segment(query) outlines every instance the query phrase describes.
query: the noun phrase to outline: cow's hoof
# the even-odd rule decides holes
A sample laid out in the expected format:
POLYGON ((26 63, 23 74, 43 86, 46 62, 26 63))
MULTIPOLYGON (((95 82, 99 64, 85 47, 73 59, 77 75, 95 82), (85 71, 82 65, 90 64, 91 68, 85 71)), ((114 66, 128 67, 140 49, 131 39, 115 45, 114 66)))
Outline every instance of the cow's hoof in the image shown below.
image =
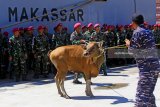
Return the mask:
POLYGON ((69 99, 71 99, 71 97, 67 95, 65 96, 64 97, 64 98, 69 99))
POLYGON ((94 95, 90 95, 90 98, 95 98, 95 96, 94 95))
POLYGON ((62 94, 59 96, 64 97, 64 95, 62 94))
POLYGON ((87 93, 86 91, 86 96, 93 97, 95 96, 91 93, 87 93))
POLYGON ((65 97, 64 96, 60 91, 59 94, 61 97, 65 97))

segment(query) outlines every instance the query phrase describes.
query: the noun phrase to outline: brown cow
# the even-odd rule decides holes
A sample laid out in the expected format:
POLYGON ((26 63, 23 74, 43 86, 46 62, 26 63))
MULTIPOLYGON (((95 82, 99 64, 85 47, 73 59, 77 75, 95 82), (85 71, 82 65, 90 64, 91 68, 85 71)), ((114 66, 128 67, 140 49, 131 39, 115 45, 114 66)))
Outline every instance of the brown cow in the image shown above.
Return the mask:
POLYGON ((94 97, 93 96, 90 85, 91 85, 91 77, 97 77, 99 73, 99 70, 104 61, 104 51, 102 48, 102 47, 101 43, 91 42, 86 46, 78 45, 65 46, 61 47, 60 47, 52 51, 49 56, 52 63, 53 63, 57 70, 57 73, 55 77, 56 84, 58 89, 58 93, 63 97, 68 99, 70 98, 67 94, 64 87, 64 81, 68 71, 71 71, 83 73, 86 83, 86 95, 92 97, 94 97))

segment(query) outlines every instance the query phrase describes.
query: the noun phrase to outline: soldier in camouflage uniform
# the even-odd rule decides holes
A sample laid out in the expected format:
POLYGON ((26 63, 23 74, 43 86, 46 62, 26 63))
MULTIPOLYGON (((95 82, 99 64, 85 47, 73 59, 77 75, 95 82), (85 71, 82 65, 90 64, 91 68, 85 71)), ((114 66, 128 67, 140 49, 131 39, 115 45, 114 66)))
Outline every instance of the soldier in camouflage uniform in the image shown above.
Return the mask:
POLYGON ((25 64, 26 58, 27 57, 26 52, 26 45, 22 38, 20 36, 19 30, 18 28, 14 28, 13 31, 14 35, 9 39, 9 53, 10 59, 9 57, 10 61, 14 62, 13 63, 14 69, 15 78, 16 82, 20 81, 21 76, 22 76, 22 80, 25 80, 23 81, 27 80, 27 76, 25 64))
MULTIPOLYGON (((118 39, 117 40, 117 44, 120 45, 125 45, 125 40, 127 36, 126 30, 124 26, 122 25, 118 27, 118 29, 117 34, 116 34, 118 39)), ((120 54, 115 56, 118 57, 114 60, 117 60, 118 63, 116 64, 124 66, 127 62, 126 57, 126 55, 124 54, 120 54)), ((127 52, 127 50, 125 48, 121 49, 123 48, 118 49, 117 47, 116 51, 121 52, 127 52)))
MULTIPOLYGON (((114 26, 109 25, 107 28, 107 29, 106 33, 105 31, 106 37, 105 43, 108 44, 105 46, 109 47, 112 47, 116 45, 117 39, 115 32, 115 30, 114 26)), ((107 55, 107 65, 110 65, 111 66, 115 64, 110 62, 117 62, 115 58, 111 57, 112 55, 109 53, 113 53, 114 50, 113 49, 109 49, 106 51, 107 55)))
POLYGON ((159 44, 160 42, 160 30, 158 26, 159 25, 154 25, 153 33, 154 35, 156 44, 159 44))
POLYGON ((33 26, 29 26, 27 29, 27 30, 25 34, 26 40, 26 45, 27 57, 28 55, 26 62, 27 62, 26 66, 27 64, 27 69, 28 73, 27 71, 28 74, 33 74, 35 69, 34 70, 35 66, 35 60, 33 51, 34 41, 34 37, 35 37, 33 33, 34 33, 34 27, 33 26))
POLYGON ((87 32, 88 28, 87 30, 87 26, 82 26, 82 33, 84 36, 85 32, 87 32))
POLYGON ((65 45, 71 45, 72 44, 70 40, 70 36, 72 35, 68 33, 68 29, 69 28, 65 27, 64 26, 63 31, 66 35, 67 38, 66 41, 67 44, 65 45))
POLYGON ((64 46, 70 43, 66 43, 68 42, 67 39, 68 41, 68 36, 66 32, 63 31, 63 27, 61 23, 60 23, 56 26, 55 31, 56 29, 55 35, 54 33, 52 40, 53 38, 53 43, 55 43, 55 48, 62 46, 64 46))
MULTIPOLYGON (((99 24, 95 24, 94 27, 95 28, 95 32, 93 32, 90 39, 90 41, 101 42, 103 41, 104 42, 104 47, 107 47, 105 46, 105 41, 104 40, 105 40, 105 37, 106 37, 104 32, 104 33, 100 31, 100 25, 99 24)), ((108 74, 106 73, 106 68, 108 67, 106 66, 106 57, 104 62, 103 65, 102 64, 101 71, 103 71, 103 73, 105 77, 108 74)), ((104 53, 105 54, 105 53, 104 53)), ((106 55, 105 55, 106 56, 106 55)))
POLYGON ((133 35, 131 39, 131 41, 127 40, 126 39, 126 44, 129 48, 129 52, 132 53, 135 58, 140 72, 139 73, 139 78, 137 90, 136 97, 135 107, 156 107, 155 98, 154 94, 153 94, 158 77, 160 71, 160 67, 157 52, 154 37, 151 31, 146 29, 141 25, 144 23, 144 19, 142 15, 136 15, 132 17, 133 25, 134 30, 135 28, 133 35))
POLYGON ((48 56, 47 56, 49 49, 50 51, 49 46, 49 41, 47 36, 45 35, 44 34, 44 28, 43 26, 39 26, 38 29, 38 34, 34 39, 33 51, 35 56, 35 61, 36 59, 35 64, 36 64, 34 78, 37 78, 35 79, 39 78, 39 77, 41 73, 44 77, 45 78, 49 77, 48 76, 48 65, 49 63, 48 56))
MULTIPOLYGON (((75 31, 71 34, 71 38, 70 39, 73 45, 76 45, 85 44, 86 40, 87 39, 83 36, 85 35, 82 35, 81 30, 81 23, 77 23, 74 25, 74 29, 75 31)), ((76 73, 75 74, 74 78, 73 83, 77 84, 81 84, 83 83, 78 80, 78 75, 80 74, 76 73)))
POLYGON ((89 23, 87 27, 88 27, 88 29, 84 34, 84 35, 87 41, 88 40, 89 40, 91 36, 94 31, 94 27, 92 23, 89 23))
POLYGON ((76 45, 85 44, 86 40, 86 38, 83 34, 82 36, 81 29, 81 23, 76 23, 74 26, 75 31, 71 34, 71 38, 70 39, 72 43, 72 45, 76 45))
POLYGON ((25 36, 24 28, 22 27, 19 28, 20 32, 20 36, 22 37, 26 37, 25 36))
POLYGON ((103 24, 102 29, 101 27, 101 32, 106 32, 107 28, 106 30, 107 26, 107 24, 103 24))
POLYGON ((21 27, 19 29, 20 33, 20 37, 24 40, 22 41, 26 41, 26 37, 27 39, 25 32, 24 34, 24 29, 25 28, 21 27))
POLYGON ((126 28, 126 33, 127 35, 126 39, 130 40, 132 37, 133 32, 131 23, 130 26, 129 24, 126 28))
POLYGON ((109 26, 107 32, 106 31, 107 44, 108 47, 112 47, 116 45, 115 40, 117 43, 117 39, 116 41, 115 37, 116 39, 114 30, 113 26, 109 26))
MULTIPOLYGON (((48 29, 49 28, 45 26, 44 29, 44 35, 46 35, 48 39, 49 47, 50 50, 54 50, 55 49, 55 45, 53 41, 52 40, 53 34, 49 33, 48 29)), ((55 75, 56 74, 54 65, 52 64, 50 60, 49 59, 48 69, 48 73, 52 73, 52 71, 55 75)))
POLYGON ((2 43, 2 72, 3 70, 2 77, 5 79, 6 78, 8 69, 9 61, 9 55, 8 51, 9 45, 9 37, 8 39, 9 33, 8 32, 4 32, 3 34, 2 43))
POLYGON ((114 46, 117 46, 118 45, 117 40, 118 42, 118 38, 116 34, 117 30, 116 27, 113 27, 112 30, 114 37, 113 41, 114 39, 114 46))
POLYGON ((51 50, 55 49, 53 48, 53 44, 52 40, 53 34, 49 33, 48 29, 45 25, 44 30, 44 35, 46 35, 49 41, 49 46, 51 50), (52 47, 52 48, 51 49, 51 47, 52 47))
POLYGON ((118 41, 117 40, 118 45, 124 45, 125 43, 126 35, 126 31, 122 25, 120 28, 119 26, 119 29, 117 33, 118 41))

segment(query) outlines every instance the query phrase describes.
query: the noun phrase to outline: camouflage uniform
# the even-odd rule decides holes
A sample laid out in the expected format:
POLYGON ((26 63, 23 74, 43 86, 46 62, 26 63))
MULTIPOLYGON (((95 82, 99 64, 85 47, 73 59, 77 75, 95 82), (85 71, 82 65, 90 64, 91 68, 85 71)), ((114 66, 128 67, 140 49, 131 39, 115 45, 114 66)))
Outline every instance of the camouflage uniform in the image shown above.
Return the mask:
POLYGON ((75 30, 71 35, 70 42, 71 40, 72 45, 78 45, 82 44, 81 41, 82 40, 86 40, 85 36, 80 33, 78 34, 75 30))
POLYGON ((90 39, 88 40, 92 41, 101 42, 99 41, 104 41, 104 33, 100 32, 99 33, 95 32, 94 31, 91 35, 90 39))
POLYGON ((115 40, 116 42, 115 37, 115 35, 113 31, 108 31, 106 32, 107 36, 106 34, 107 41, 107 45, 108 47, 112 47, 116 45, 115 40))
POLYGON ((42 75, 46 78, 48 75, 48 68, 49 60, 47 55, 49 50, 50 50, 49 47, 49 41, 46 35, 42 34, 41 36, 40 34, 34 38, 34 44, 33 49, 35 56, 35 61, 36 59, 35 63, 36 65, 35 69, 35 73, 34 78, 39 78, 39 75, 42 74, 44 74, 42 75))
POLYGON ((14 69, 14 73, 15 75, 16 81, 19 81, 22 74, 22 79, 25 80, 26 80, 27 75, 25 67, 26 57, 26 46, 25 41, 22 41, 24 40, 20 37, 17 37, 13 36, 8 40, 10 41, 9 44, 9 56, 13 57, 12 58, 13 65, 14 69))
POLYGON ((136 107, 156 107, 155 101, 155 97, 153 93, 157 80, 160 69, 159 70, 160 65, 159 64, 157 52, 154 39, 152 32, 141 27, 139 27, 134 31, 133 35, 131 39, 131 43, 129 48, 129 52, 133 54, 137 62, 138 67, 140 71, 139 74, 139 78, 137 90, 136 97, 136 101, 135 103, 136 107))
MULTIPOLYGON (((106 34, 106 41, 105 39, 106 43, 106 46, 108 47, 112 47, 116 45, 117 45, 117 38, 115 32, 111 31, 113 30, 109 30, 105 32, 106 34)), ((110 54, 114 52, 114 49, 108 49, 107 52, 107 65, 109 65, 110 66, 116 64, 114 63, 110 63, 113 62, 117 62, 117 59, 113 58, 111 58, 112 55, 110 54), (111 56, 110 57, 110 55, 111 55, 111 56)))
POLYGON ((117 40, 118 42, 118 38, 116 34, 117 31, 114 29, 112 32, 114 36, 112 37, 114 38, 113 41, 113 46, 117 46, 118 45, 117 40))
MULTIPOLYGON (((127 36, 126 30, 125 29, 121 29, 121 30, 117 32, 117 38, 118 36, 117 44, 120 45, 124 45, 125 44, 125 40, 127 36)), ((123 65, 127 64, 127 62, 126 55, 124 54, 120 54, 115 56, 118 57, 114 60, 118 60, 115 62, 118 62, 118 65, 123 65)), ((116 49, 116 51, 121 52, 125 52, 126 53, 127 52, 126 48, 122 48, 124 49, 121 48, 120 49, 116 49)))
POLYGON ((54 49, 54 45, 52 40, 53 34, 51 34, 47 32, 43 34, 46 35, 48 39, 49 45, 49 47, 52 51, 54 49))
MULTIPOLYGON (((90 41, 100 42, 105 40, 106 35, 104 35, 106 34, 102 32, 96 33, 98 32, 93 32, 91 36, 90 41)), ((105 60, 103 64, 102 63, 101 71, 103 71, 103 73, 106 77, 107 73, 106 72, 107 68, 106 70, 107 67, 106 62, 106 58, 105 56, 105 60)), ((104 53, 105 55, 106 57, 106 52, 104 53)), ((105 45, 105 41, 104 44, 105 45)), ((107 46, 105 46, 105 47, 106 47, 107 46)))
POLYGON ((28 58, 27 56, 27 62, 26 60, 27 64, 27 66, 28 74, 29 72, 32 73, 31 71, 36 70, 34 69, 35 67, 35 60, 33 51, 34 41, 34 35, 30 34, 26 34, 25 37, 26 35, 26 48, 27 54, 28 58))
POLYGON ((117 40, 118 44, 119 45, 124 45, 125 43, 126 35, 126 31, 124 30, 117 32, 118 42, 117 40))
POLYGON ((155 41, 158 45, 160 42, 160 30, 159 29, 155 29, 154 31, 153 29, 154 38, 155 36, 155 41))
POLYGON ((3 78, 5 78, 7 74, 9 62, 9 55, 8 51, 9 45, 9 38, 5 36, 3 36, 2 43, 2 68, 3 74, 3 78))
POLYGON ((68 43, 68 37, 67 33, 63 32, 57 32, 54 34, 52 40, 53 38, 53 43, 55 43, 55 48, 62 46, 64 46, 68 44, 67 41, 68 43))
POLYGON ((65 27, 63 30, 63 32, 66 36, 67 37, 66 40, 66 45, 71 45, 70 36, 72 35, 68 33, 68 29, 65 27))
POLYGON ((133 30, 131 29, 127 29, 126 34, 126 39, 130 40, 132 38, 133 30))
MULTIPOLYGON (((51 50, 51 51, 55 49, 55 42, 57 41, 53 41, 52 37, 53 39, 53 34, 48 33, 48 30, 47 28, 47 31, 46 31, 43 33, 47 36, 49 45, 49 50, 51 50)), ((49 64, 47 65, 48 67, 48 73, 53 73, 55 76, 57 72, 56 73, 56 69, 55 66, 50 62, 52 61, 48 60, 49 64)))
POLYGON ((67 39, 66 40, 66 45, 71 45, 72 44, 70 40, 70 36, 72 36, 70 34, 66 32, 67 39))
POLYGON ((84 35, 88 29, 87 30, 87 26, 82 26, 82 34, 84 35))
POLYGON ((93 30, 90 32, 89 30, 85 32, 84 35, 85 39, 88 40, 91 38, 92 33, 94 33, 94 30, 93 30))

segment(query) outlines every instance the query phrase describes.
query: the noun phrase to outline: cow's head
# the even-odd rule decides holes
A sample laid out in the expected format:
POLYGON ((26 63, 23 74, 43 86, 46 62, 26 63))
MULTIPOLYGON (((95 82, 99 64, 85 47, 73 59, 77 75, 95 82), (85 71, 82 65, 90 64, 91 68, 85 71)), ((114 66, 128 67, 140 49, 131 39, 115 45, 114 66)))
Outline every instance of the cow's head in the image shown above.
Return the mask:
POLYGON ((103 49, 103 42, 91 42, 87 44, 86 47, 85 51, 84 52, 84 56, 87 57, 93 57, 97 56, 101 54, 101 50, 103 49))

